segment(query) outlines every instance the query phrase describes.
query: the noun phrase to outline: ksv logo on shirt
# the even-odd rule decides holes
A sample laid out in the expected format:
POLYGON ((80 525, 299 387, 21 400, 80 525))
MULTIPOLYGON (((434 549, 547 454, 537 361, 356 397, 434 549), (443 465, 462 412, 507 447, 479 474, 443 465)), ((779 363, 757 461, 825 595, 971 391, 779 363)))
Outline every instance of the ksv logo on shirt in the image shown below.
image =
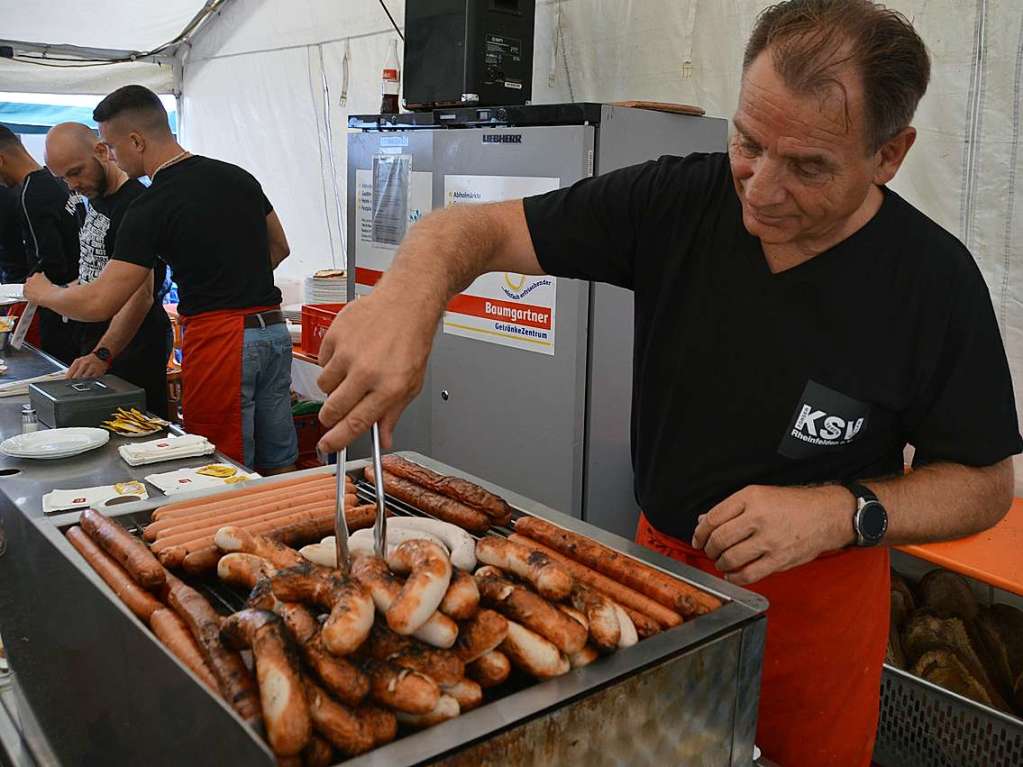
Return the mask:
POLYGON ((778 450, 784 456, 795 459, 810 458, 821 454, 826 450, 846 446, 856 440, 866 426, 870 408, 869 404, 861 402, 810 380, 806 385, 778 450))

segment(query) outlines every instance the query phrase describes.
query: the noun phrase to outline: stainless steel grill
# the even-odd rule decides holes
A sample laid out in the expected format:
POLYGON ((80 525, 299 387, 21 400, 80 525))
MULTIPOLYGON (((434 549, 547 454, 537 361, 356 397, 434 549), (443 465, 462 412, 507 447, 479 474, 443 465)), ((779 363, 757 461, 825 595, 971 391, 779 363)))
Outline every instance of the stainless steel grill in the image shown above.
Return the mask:
MULTIPOLYGON (((722 608, 550 681, 509 686, 500 699, 443 724, 405 737, 345 764, 355 767, 431 764, 474 765, 590 764, 595 765, 683 764, 698 767, 746 767, 751 764, 765 631, 766 600, 507 491, 415 453, 405 456, 441 473, 467 478, 503 496, 519 515, 536 515, 593 538, 723 599, 722 608)), ((18 668, 19 680, 45 731, 62 734, 50 741, 61 762, 73 765, 102 755, 104 764, 136 763, 142 754, 176 753, 191 765, 223 764, 223 754, 233 754, 232 764, 274 765, 268 749, 222 701, 210 695, 115 598, 65 540, 62 531, 78 520, 74 513, 59 517, 30 521, 41 534, 38 553, 26 549, 25 555, 66 559, 62 582, 49 584, 66 598, 42 601, 21 617, 27 629, 33 620, 46 621, 52 611, 67 611, 70 626, 93 615, 104 623, 90 627, 99 637, 84 645, 73 674, 33 673, 32 663, 18 668), (58 726, 62 711, 39 710, 37 701, 75 699, 82 689, 92 694, 85 718, 117 723, 98 745, 89 726, 77 737, 58 726), (174 727, 155 727, 143 717, 156 706, 174 727), (132 736, 145 731, 143 743, 132 736)), ((188 580, 226 613, 243 605, 245 596, 213 578, 188 580)), ((154 510, 183 496, 118 507, 113 518, 139 534, 154 510)), ((423 514, 417 509, 388 497, 388 511, 397 515, 423 514)), ((367 502, 374 498, 372 485, 359 481, 357 493, 367 502)), ((348 465, 350 475, 360 480, 363 461, 348 465)), ((306 474, 332 473, 330 466, 306 474)))

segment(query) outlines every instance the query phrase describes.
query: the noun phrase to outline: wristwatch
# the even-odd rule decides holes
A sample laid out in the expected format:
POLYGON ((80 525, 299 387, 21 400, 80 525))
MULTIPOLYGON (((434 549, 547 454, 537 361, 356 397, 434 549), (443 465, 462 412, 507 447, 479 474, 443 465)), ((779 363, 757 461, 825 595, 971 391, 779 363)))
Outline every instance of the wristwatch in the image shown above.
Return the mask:
POLYGON ((111 364, 113 356, 109 349, 105 347, 98 347, 91 353, 99 359, 109 365, 111 364))
POLYGON ((869 547, 878 545, 883 539, 888 529, 888 513, 877 497, 870 489, 856 482, 847 482, 842 485, 852 493, 856 500, 856 510, 853 517, 853 526, 857 539, 856 545, 860 547, 869 547))

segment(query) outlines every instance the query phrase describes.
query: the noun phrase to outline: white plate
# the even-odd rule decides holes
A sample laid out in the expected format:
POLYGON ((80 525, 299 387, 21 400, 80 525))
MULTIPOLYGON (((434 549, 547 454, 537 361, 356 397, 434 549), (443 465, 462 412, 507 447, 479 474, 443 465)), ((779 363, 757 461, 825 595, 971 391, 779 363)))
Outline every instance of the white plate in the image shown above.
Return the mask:
POLYGON ((55 459, 69 457, 90 451, 107 443, 110 435, 106 430, 97 428, 77 427, 38 431, 33 433, 17 435, 6 440, 0 446, 0 452, 11 457, 37 459, 55 459))

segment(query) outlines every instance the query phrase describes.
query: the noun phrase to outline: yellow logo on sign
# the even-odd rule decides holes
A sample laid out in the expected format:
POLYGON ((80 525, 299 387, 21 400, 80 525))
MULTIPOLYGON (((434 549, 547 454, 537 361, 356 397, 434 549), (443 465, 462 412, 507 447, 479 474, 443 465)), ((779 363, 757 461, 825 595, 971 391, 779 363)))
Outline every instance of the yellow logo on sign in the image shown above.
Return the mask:
POLYGON ((522 289, 525 283, 526 279, 525 275, 509 273, 505 273, 505 280, 510 289, 516 292, 522 289), (513 278, 518 278, 517 285, 513 278))

